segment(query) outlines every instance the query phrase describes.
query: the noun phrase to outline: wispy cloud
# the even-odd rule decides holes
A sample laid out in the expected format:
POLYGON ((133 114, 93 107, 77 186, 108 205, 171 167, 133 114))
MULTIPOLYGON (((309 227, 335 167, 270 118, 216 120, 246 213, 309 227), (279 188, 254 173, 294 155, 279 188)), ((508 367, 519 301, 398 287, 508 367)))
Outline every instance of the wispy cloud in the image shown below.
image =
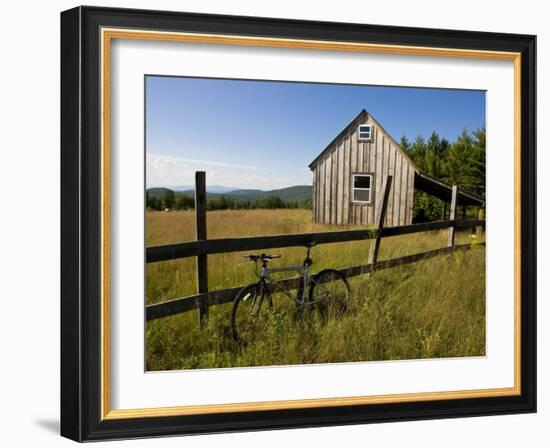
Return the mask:
POLYGON ((146 179, 147 187, 156 186, 168 186, 193 185, 196 171, 207 171, 207 183, 211 185, 221 185, 238 188, 272 189, 281 188, 303 183, 305 178, 301 175, 297 176, 288 176, 266 168, 262 168, 250 165, 230 163, 223 161, 219 161, 192 159, 156 154, 147 154, 146 161, 146 179))
POLYGON ((249 165, 235 164, 218 161, 203 160, 195 159, 184 158, 173 156, 162 155, 154 154, 148 154, 147 159, 148 165, 151 161, 152 164, 168 164, 191 165, 218 166, 219 167, 241 169, 261 170, 270 171, 264 168, 259 168, 255 166, 249 165))

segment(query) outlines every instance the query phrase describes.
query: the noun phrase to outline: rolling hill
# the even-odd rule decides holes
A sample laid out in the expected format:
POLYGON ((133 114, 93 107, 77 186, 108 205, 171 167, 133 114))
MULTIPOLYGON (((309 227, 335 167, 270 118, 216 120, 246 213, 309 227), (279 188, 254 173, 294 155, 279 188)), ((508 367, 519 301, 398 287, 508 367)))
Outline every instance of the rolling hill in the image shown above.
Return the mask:
MULTIPOLYGON (((280 197, 284 202, 308 200, 312 198, 312 186, 306 185, 298 185, 279 189, 266 191, 257 189, 240 189, 230 190, 223 192, 228 187, 216 186, 211 189, 207 188, 207 196, 210 198, 217 198, 224 196, 239 201, 253 201, 274 196, 280 197)), ((188 196, 194 196, 194 189, 183 190, 171 189, 163 187, 155 187, 146 189, 150 197, 159 197, 164 191, 171 190, 178 194, 182 194, 188 196)))

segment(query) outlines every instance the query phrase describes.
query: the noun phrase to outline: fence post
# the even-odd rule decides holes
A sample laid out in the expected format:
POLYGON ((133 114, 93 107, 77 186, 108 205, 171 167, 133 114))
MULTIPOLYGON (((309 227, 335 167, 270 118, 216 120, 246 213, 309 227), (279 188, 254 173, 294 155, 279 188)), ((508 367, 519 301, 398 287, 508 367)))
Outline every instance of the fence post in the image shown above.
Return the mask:
POLYGON ((368 260, 368 264, 372 264, 374 269, 374 265, 377 261, 378 254, 381 240, 380 230, 383 228, 385 220, 388 202, 389 194, 391 188, 393 176, 389 175, 386 178, 383 190, 383 195, 378 208, 378 213, 376 217, 375 225, 377 230, 377 235, 372 244, 370 248, 369 256, 368 260))
MULTIPOLYGON (((206 173, 203 171, 197 171, 195 174, 195 206, 196 228, 196 239, 199 241, 207 241, 206 202, 206 173)), ((208 316, 208 277, 207 254, 201 254, 197 256, 197 291, 198 293, 197 304, 199 312, 199 322, 202 327, 208 316)))
MULTIPOLYGON (((480 220, 484 220, 485 218, 485 212, 483 207, 480 207, 479 210, 478 215, 478 219, 480 220)), ((483 231, 483 227, 481 226, 477 226, 476 229, 476 233, 479 238, 482 235, 483 231)))
MULTIPOLYGON (((457 199, 458 187, 454 184, 452 188, 452 193, 449 219, 453 222, 456 218, 457 199)), ((454 222, 448 230, 448 247, 453 247, 455 240, 455 227, 454 222)))

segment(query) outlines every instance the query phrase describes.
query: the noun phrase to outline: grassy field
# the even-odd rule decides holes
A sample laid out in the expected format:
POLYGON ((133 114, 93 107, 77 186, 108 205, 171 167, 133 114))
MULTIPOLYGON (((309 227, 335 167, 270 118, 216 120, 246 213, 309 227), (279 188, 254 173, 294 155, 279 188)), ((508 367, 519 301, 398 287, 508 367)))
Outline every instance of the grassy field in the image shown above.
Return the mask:
MULTIPOLYGON (((269 334, 245 346, 232 342, 229 330, 230 304, 211 307, 209 323, 200 330, 196 311, 148 322, 146 334, 147 370, 157 370, 272 365, 447 357, 478 356, 485 354, 485 249, 479 246, 470 251, 439 257, 392 269, 350 279, 352 293, 347 313, 341 318, 327 321, 313 312, 296 320, 293 313, 276 314, 269 328, 269 334)), ((296 233, 344 229, 340 227, 312 224, 310 210, 241 210, 214 211, 208 213, 208 238, 296 233)), ((147 265, 147 304, 154 303, 196 293, 195 259, 183 259, 147 265)), ((194 214, 190 212, 147 212, 147 246, 194 239, 194 214)), ((209 290, 216 290, 255 282, 253 264, 242 259, 243 252, 209 256, 209 290)), ((314 272, 330 267, 337 268, 366 263, 370 241, 321 245, 313 248, 314 272)), ((392 258, 446 246, 447 233, 443 231, 393 237, 382 240, 379 259, 392 258)), ((282 259, 272 262, 273 266, 301 264, 305 252, 303 248, 284 248, 264 251, 282 255, 282 259)), ((277 296, 273 299, 285 310, 295 309, 287 297, 277 296)), ((458 233, 457 243, 472 242, 467 233, 458 233)))

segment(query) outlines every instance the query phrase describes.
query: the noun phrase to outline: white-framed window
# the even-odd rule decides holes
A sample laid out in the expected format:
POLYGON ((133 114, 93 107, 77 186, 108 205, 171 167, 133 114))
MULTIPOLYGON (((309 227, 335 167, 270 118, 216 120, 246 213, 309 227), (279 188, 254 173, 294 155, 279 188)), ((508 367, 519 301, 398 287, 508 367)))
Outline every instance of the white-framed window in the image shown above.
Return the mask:
POLYGON ((373 132, 373 126, 369 124, 360 124, 358 127, 358 137, 359 141, 370 141, 372 140, 373 132))
POLYGON ((373 174, 352 174, 352 199, 354 203, 366 204, 370 204, 372 202, 373 188, 373 174))

